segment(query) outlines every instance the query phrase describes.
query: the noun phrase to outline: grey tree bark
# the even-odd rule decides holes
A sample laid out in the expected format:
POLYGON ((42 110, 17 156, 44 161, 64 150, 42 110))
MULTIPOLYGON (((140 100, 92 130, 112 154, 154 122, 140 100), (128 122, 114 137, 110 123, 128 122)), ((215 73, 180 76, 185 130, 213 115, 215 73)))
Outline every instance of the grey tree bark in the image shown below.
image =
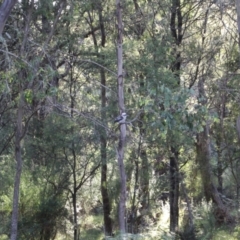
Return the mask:
MULTIPOLYGON (((118 146, 117 151, 117 155, 119 167, 120 175, 121 187, 119 207, 119 226, 121 234, 124 234, 126 231, 125 220, 126 198, 126 176, 124 162, 124 147, 126 135, 126 124, 121 124, 120 127, 120 134, 118 146)), ((121 6, 121 0, 116 0, 117 25, 118 36, 117 37, 117 66, 118 70, 117 74, 118 92, 118 102, 120 113, 125 112, 124 100, 124 96, 123 69, 123 51, 122 47, 123 37, 123 30, 121 6)))

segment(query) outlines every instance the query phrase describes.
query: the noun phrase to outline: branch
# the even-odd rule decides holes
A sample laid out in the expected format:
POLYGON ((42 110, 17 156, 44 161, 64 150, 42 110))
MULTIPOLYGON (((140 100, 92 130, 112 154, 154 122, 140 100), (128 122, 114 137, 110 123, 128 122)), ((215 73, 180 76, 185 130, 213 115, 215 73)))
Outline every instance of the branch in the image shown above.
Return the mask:
POLYGON ((82 60, 80 61, 85 62, 92 63, 102 68, 111 73, 115 76, 117 76, 117 73, 116 73, 111 70, 96 62, 91 60, 82 60))

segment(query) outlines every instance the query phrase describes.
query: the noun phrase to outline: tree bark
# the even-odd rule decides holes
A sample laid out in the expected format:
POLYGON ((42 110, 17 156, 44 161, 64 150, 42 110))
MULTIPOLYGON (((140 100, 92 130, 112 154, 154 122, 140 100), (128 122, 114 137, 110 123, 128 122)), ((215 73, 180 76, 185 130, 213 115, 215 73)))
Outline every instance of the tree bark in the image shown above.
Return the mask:
MULTIPOLYGON (((77 158, 75 150, 76 147, 74 141, 71 144, 72 161, 72 166, 73 186, 73 190, 71 191, 73 210, 74 215, 73 218, 73 222, 74 226, 73 230, 74 236, 74 240, 78 240, 80 236, 79 225, 78 221, 77 200, 78 185, 77 180, 77 171, 78 173, 77 167, 78 161, 77 163, 77 158)), ((70 98, 71 114, 71 118, 73 119, 73 113, 74 115, 73 109, 75 108, 76 94, 76 81, 73 76, 72 72, 71 71, 70 80, 70 90, 69 94, 70 98)), ((74 136, 74 134, 75 130, 73 126, 71 128, 72 136, 74 136)))
MULTIPOLYGON (((101 190, 103 206, 104 221, 105 233, 106 236, 112 236, 112 220, 110 216, 111 210, 111 205, 108 192, 107 183, 107 146, 106 131, 102 127, 101 132, 100 138, 101 144, 101 161, 102 165, 101 170, 101 190)), ((102 120, 103 122, 105 118, 106 120, 105 106, 106 108, 106 85, 105 70, 101 68, 100 70, 101 78, 101 86, 102 84, 101 91, 101 98, 102 116, 102 120)))
MULTIPOLYGON (((199 165, 203 186, 205 197, 208 203, 211 199, 215 207, 214 212, 215 218, 217 223, 220 224, 233 221, 233 219, 224 205, 217 189, 213 181, 210 163, 211 157, 210 143, 209 134, 209 123, 205 123, 207 124, 203 127, 203 131, 197 134, 196 153, 196 160, 199 165)), ((200 77, 198 84, 199 98, 199 102, 204 106, 207 102, 204 87, 204 80, 200 77)))
MULTIPOLYGON (((179 208, 178 204, 179 198, 179 178, 178 159, 179 153, 177 148, 174 144, 174 135, 172 131, 169 131, 168 136, 169 134, 170 150, 169 165, 170 165, 169 169, 170 191, 169 199, 170 203, 170 231, 174 232, 178 230, 179 212, 179 208)), ((176 87, 179 88, 180 86, 180 80, 181 58, 181 54, 178 48, 181 45, 183 36, 183 31, 182 29, 183 21, 181 5, 181 0, 172 0, 171 7, 170 27, 171 35, 174 41, 174 45, 172 49, 173 54, 175 59, 171 69, 175 76, 177 82, 176 87)))
POLYGON ((203 131, 197 135, 197 139, 196 150, 197 155, 196 159, 200 167, 200 171, 203 185, 204 192, 206 199, 209 202, 211 199, 214 204, 215 207, 214 212, 215 218, 218 224, 222 224, 227 222, 231 222, 234 220, 233 219, 230 215, 227 209, 224 205, 221 199, 218 191, 214 183, 213 182, 210 164, 210 151, 209 132, 208 125, 206 125, 203 131))
POLYGON ((170 182, 170 190, 169 194, 170 208, 170 231, 174 232, 178 229, 179 213, 179 208, 178 204, 179 198, 179 177, 178 160, 178 156, 179 154, 177 150, 172 145, 170 148, 170 168, 169 172, 170 172, 169 178, 170 182))
MULTIPOLYGON (((126 176, 124 162, 124 147, 126 135, 126 124, 121 124, 120 127, 120 133, 119 142, 117 150, 118 163, 119 167, 120 175, 121 189, 120 193, 119 212, 119 226, 121 234, 124 234, 126 231, 125 220, 126 198, 126 176)), ((123 48, 122 50, 123 34, 122 14, 121 9, 121 0, 116 0, 117 25, 118 36, 117 39, 117 66, 118 70, 117 74, 118 90, 118 103, 120 111, 120 113, 125 112, 124 99, 124 93, 123 86, 124 88, 123 79, 123 48)))
POLYGON ((140 135, 141 140, 139 148, 139 156, 141 160, 140 179, 140 187, 139 196, 141 200, 140 202, 141 204, 141 209, 144 210, 145 213, 148 208, 149 204, 149 166, 147 153, 146 148, 144 145, 143 141, 145 133, 144 120, 144 118, 145 114, 143 110, 141 114, 140 113, 139 124, 138 123, 140 135))
MULTIPOLYGON (((103 206, 104 223, 105 235, 108 236, 112 236, 112 220, 110 216, 111 212, 111 204, 108 192, 107 181, 107 142, 106 131, 103 127, 101 130, 100 142, 101 140, 101 164, 102 162, 101 171, 101 190, 103 206)), ((102 67, 100 70, 101 84, 101 117, 103 122, 106 118, 106 112, 105 110, 107 101, 106 94, 106 80, 105 71, 102 67)), ((101 47, 105 47, 106 38, 105 29, 102 13, 102 11, 103 11, 101 2, 100 0, 98 10, 99 21, 101 33, 101 47)), ((101 54, 100 58, 103 62, 105 57, 101 54)))
POLYGON ((17 116, 16 128, 15 137, 15 152, 16 168, 16 172, 14 185, 13 204, 12 214, 11 225, 11 240, 15 240, 17 239, 18 227, 18 210, 19 202, 20 182, 22 170, 22 165, 21 144, 21 140, 23 136, 22 126, 23 112, 23 99, 22 93, 20 93, 19 106, 18 105, 17 116))
MULTIPOLYGON (((111 204, 108 192, 107 183, 107 143, 106 130, 101 126, 99 130, 100 132, 100 141, 101 163, 101 190, 103 209, 104 228, 106 236, 112 236, 112 220, 110 216, 111 212, 111 204)), ((101 96, 100 94, 101 102, 101 119, 103 123, 106 119, 106 109, 105 111, 107 101, 106 94, 106 82, 105 69, 100 67, 101 90, 101 96)), ((99 48, 95 29, 93 22, 94 22, 89 10, 88 14, 89 20, 88 18, 88 23, 90 27, 94 45, 99 61, 100 62, 104 62, 105 59, 104 54, 98 52, 99 48)), ((98 13, 99 27, 101 34, 101 47, 105 47, 106 39, 105 29, 103 17, 103 10, 101 1, 97 2, 98 13)))
POLYGON ((5 0, 2 4, 0 8, 0 36, 2 36, 2 34, 6 21, 10 14, 12 9, 13 9, 14 5, 16 4, 17 0, 5 0))
MULTIPOLYGON (((240 55, 240 0, 236 0, 236 4, 237 18, 238 33, 238 41, 239 53, 239 57, 240 55)), ((240 67, 240 60, 239 61, 238 65, 239 63, 239 69, 240 67)), ((238 58, 240 59, 240 57, 238 58)))

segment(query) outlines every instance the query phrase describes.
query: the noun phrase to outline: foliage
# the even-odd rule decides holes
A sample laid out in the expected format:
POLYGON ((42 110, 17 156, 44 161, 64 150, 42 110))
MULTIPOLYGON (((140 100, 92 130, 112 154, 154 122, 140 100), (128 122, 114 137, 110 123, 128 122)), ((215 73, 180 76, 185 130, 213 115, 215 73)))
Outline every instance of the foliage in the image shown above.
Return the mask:
POLYGON ((112 235, 105 239, 177 239, 189 227, 192 213, 196 239, 240 239, 238 209, 240 195, 239 188, 239 142, 240 130, 236 123, 239 119, 239 46, 234 3, 227 2, 191 1, 127 0, 121 1, 123 20, 123 36, 124 100, 128 116, 126 125, 127 131, 124 158, 127 185, 126 224, 129 231, 124 237, 119 234, 118 212, 120 197, 120 185, 117 157, 119 127, 113 124, 113 119, 118 113, 118 101, 116 42, 117 34, 115 1, 62 1, 33 1, 23 0, 16 5, 7 21, 0 44, 0 220, 0 240, 9 236, 14 186, 17 116, 19 99, 23 96, 23 118, 21 123, 24 131, 21 141, 21 152, 23 160, 19 206, 19 239, 103 239, 106 227, 104 220, 107 214, 112 225, 112 235), (215 212, 216 201, 207 205, 202 170, 204 166, 198 156, 201 143, 208 148, 202 160, 209 159, 208 170, 220 200, 234 219, 231 223, 218 224, 215 212), (175 232, 169 232, 172 183, 173 179, 178 180, 179 194, 177 201, 179 217, 175 232), (200 136, 207 130, 204 141, 200 142, 200 136))

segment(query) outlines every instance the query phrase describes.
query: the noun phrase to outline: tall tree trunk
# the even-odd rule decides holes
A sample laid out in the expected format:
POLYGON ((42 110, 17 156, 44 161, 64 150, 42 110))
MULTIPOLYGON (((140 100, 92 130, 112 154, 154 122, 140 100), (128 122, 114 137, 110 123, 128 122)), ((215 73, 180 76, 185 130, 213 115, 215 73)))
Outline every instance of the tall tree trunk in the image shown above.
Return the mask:
MULTIPOLYGON (((179 198, 179 181, 178 158, 179 153, 176 146, 174 146, 174 139, 173 132, 169 130, 169 138, 171 143, 170 150, 169 164, 170 166, 169 172, 170 176, 169 175, 170 185, 170 197, 169 195, 170 201, 170 231, 174 232, 178 229, 179 213, 179 208, 178 204, 179 198)), ((172 51, 175 56, 175 60, 172 66, 172 71, 176 78, 177 82, 176 87, 180 87, 180 79, 181 59, 181 55, 178 48, 181 44, 183 36, 182 25, 183 18, 182 17, 181 0, 172 0, 171 8, 170 29, 172 37, 174 41, 175 45, 172 50, 172 51)))
MULTIPOLYGON (((104 128, 100 128, 100 137, 101 167, 101 190, 103 209, 104 227, 106 236, 112 236, 112 220, 110 216, 111 212, 111 204, 108 192, 107 183, 107 142, 106 131, 104 128)), ((101 90, 101 119, 105 124, 106 114, 106 105, 107 101, 106 94, 106 81, 105 70, 102 68, 100 68, 101 90)), ((101 35, 101 47, 105 48, 106 39, 105 28, 102 14, 103 10, 101 1, 97 1, 98 13, 99 23, 101 35)), ((90 27, 94 45, 98 56, 99 62, 104 62, 105 58, 103 54, 98 52, 99 47, 95 33, 93 22, 93 18, 91 16, 90 12, 87 13, 89 18, 88 22, 90 27)))
MULTIPOLYGON (((71 144, 71 151, 73 159, 72 160, 73 187, 73 191, 71 191, 72 198, 73 212, 73 222, 74 226, 73 230, 74 234, 74 240, 78 240, 80 236, 79 225, 78 220, 77 201, 78 184, 77 183, 77 158, 75 150, 75 146, 76 148, 74 141, 71 144)), ((75 108, 76 90, 76 81, 74 78, 73 70, 71 70, 70 75, 70 90, 69 94, 70 98, 71 118, 73 119, 74 110, 73 109, 75 108)), ((72 126, 71 129, 72 136, 74 136, 74 132, 75 132, 74 126, 72 126)))
MULTIPOLYGON (((102 165, 101 170, 101 190, 103 206, 104 221, 105 233, 106 236, 112 236, 112 220, 110 216, 111 212, 111 204, 108 192, 107 183, 107 143, 106 130, 102 128, 100 140, 101 140, 101 161, 102 165)), ((105 111, 107 101, 106 94, 106 80, 105 71, 102 67, 100 70, 101 84, 101 110, 102 108, 101 115, 102 120, 103 122, 106 118, 106 109, 105 111)), ((102 13, 103 9, 102 8, 101 0, 99 3, 98 11, 100 28, 101 32, 101 47, 105 47, 106 38, 105 29, 102 13)), ((100 58, 103 62, 104 61, 105 57, 101 55, 100 58)))
MULTIPOLYGON (((119 212, 119 226, 121 234, 124 234, 126 231, 125 221, 126 199, 126 176, 124 162, 124 147, 126 135, 126 124, 121 124, 120 127, 120 133, 119 142, 117 150, 117 155, 120 174, 121 189, 120 193, 119 212)), ((118 103, 120 111, 120 113, 125 112, 124 99, 124 91, 123 86, 124 88, 123 79, 123 51, 122 47, 123 37, 123 30, 122 15, 121 0, 116 0, 117 25, 118 36, 117 37, 117 66, 118 70, 117 74, 118 92, 118 103)))
POLYGON ((107 161, 106 146, 106 136, 101 136, 101 158, 102 162, 101 173, 101 190, 103 206, 104 221, 105 235, 108 236, 112 236, 112 220, 110 216, 111 210, 111 205, 108 193, 107 182, 107 164, 106 159, 107 161))
POLYGON ((13 205, 12 213, 11 226, 11 240, 15 240, 17 239, 18 227, 18 210, 19 202, 20 182, 22 170, 22 169, 21 140, 23 136, 22 124, 23 116, 23 98, 22 93, 21 91, 20 96, 19 103, 17 113, 16 129, 15 136, 15 152, 16 168, 16 172, 14 184, 13 205))
MULTIPOLYGON (((100 138, 101 144, 101 160, 102 164, 101 171, 101 190, 103 206, 104 221, 105 233, 106 236, 112 236, 112 220, 110 216, 111 210, 111 205, 108 193, 107 182, 107 146, 106 131, 102 127, 101 132, 100 138)), ((102 120, 103 122, 105 118, 106 120, 106 114, 105 110, 106 104, 106 81, 104 69, 101 68, 101 86, 102 84, 101 91, 101 96, 102 120)))

